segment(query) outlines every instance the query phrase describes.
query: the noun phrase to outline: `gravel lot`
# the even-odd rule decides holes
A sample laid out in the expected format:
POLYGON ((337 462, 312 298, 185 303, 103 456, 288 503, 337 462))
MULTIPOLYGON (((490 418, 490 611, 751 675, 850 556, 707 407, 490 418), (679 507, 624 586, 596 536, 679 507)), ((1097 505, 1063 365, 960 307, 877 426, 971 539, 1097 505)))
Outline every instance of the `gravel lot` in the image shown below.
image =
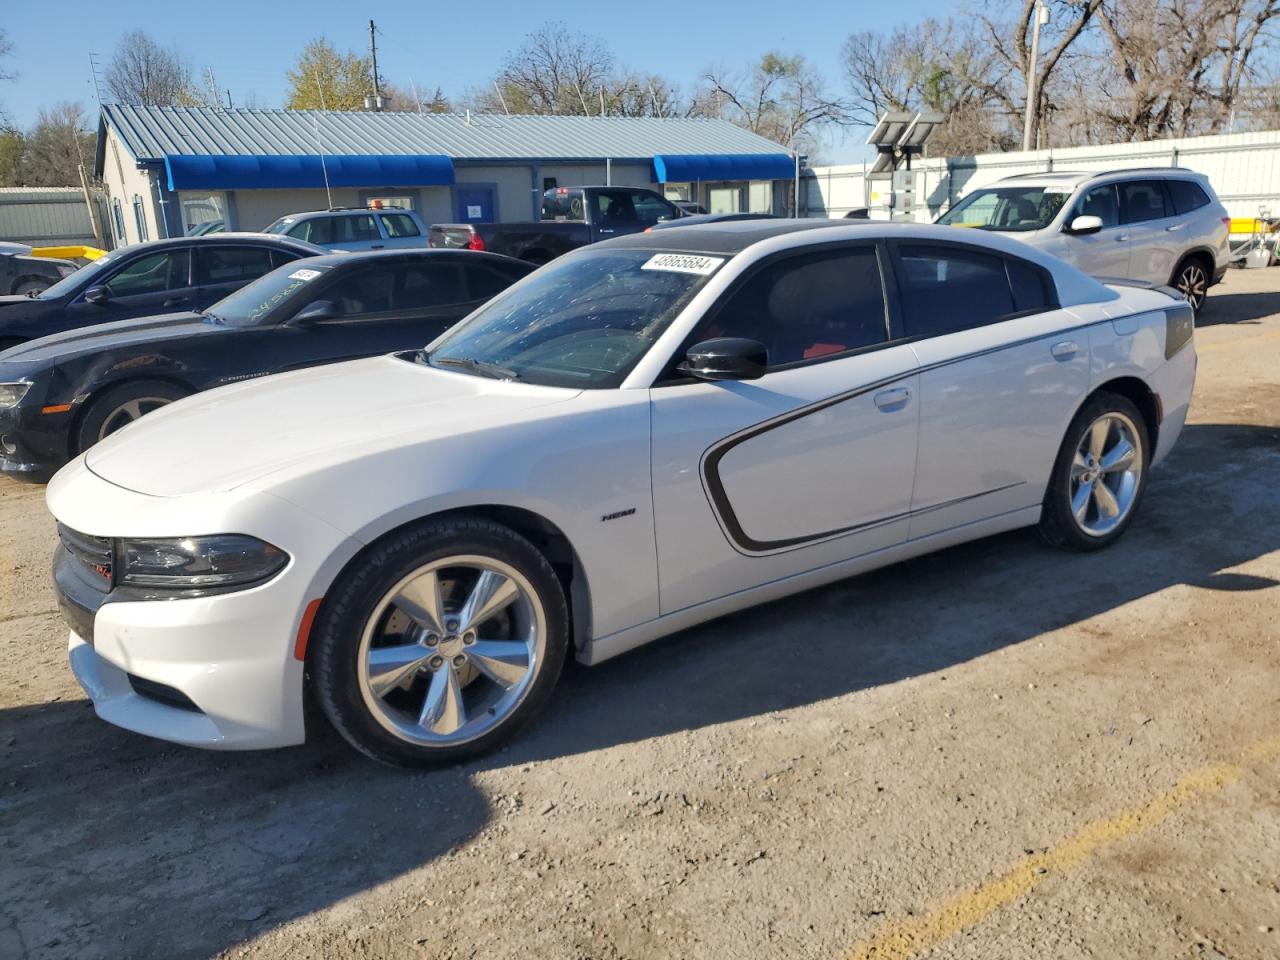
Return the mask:
POLYGON ((519 743, 489 759, 427 775, 381 769, 324 736, 302 748, 244 756, 172 748, 98 722, 65 665, 65 635, 46 579, 54 532, 39 489, 0 480, 0 957, 741 958, 1277 958, 1280 950, 1280 268, 1231 274, 1211 297, 1198 332, 1201 366, 1191 425, 1151 485, 1136 524, 1116 548, 1091 557, 1055 553, 1024 532, 975 543, 706 625, 591 670, 571 668, 549 713, 519 743))

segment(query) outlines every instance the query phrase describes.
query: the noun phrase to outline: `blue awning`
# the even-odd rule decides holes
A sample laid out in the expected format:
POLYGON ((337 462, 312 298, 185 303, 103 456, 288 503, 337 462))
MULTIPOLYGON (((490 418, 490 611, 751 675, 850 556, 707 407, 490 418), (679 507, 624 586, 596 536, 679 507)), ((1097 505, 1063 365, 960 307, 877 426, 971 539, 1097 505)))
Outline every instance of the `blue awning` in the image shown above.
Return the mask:
POLYGON ((410 187, 454 184, 454 170, 451 158, 441 155, 326 155, 322 162, 319 155, 165 155, 169 190, 215 189, 324 188, 326 171, 331 187, 410 187))
POLYGON ((794 157, 784 153, 772 154, 718 154, 654 155, 653 162, 656 182, 732 181, 793 179, 796 174, 794 157))

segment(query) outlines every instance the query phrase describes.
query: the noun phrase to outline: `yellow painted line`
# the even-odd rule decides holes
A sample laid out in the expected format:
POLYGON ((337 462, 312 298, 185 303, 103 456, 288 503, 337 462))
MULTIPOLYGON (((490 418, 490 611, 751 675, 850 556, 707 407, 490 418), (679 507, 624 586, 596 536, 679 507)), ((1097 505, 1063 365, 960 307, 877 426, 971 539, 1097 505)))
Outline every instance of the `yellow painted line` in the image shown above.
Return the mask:
POLYGON ((1201 346, 1197 344, 1197 354, 1224 348, 1265 340, 1280 338, 1280 330, 1267 333, 1244 337, 1208 344, 1201 346))
POLYGON ((845 955, 847 960, 908 960, 973 927, 1000 908, 1027 895, 1049 876, 1078 868, 1100 849, 1152 828, 1195 802, 1217 793, 1246 774, 1246 767, 1280 756, 1280 735, 1262 740, 1243 751, 1236 764, 1213 764, 1186 775, 1171 789, 1136 807, 1104 820, 1095 821, 1049 851, 1029 857, 995 879, 975 889, 951 895, 920 916, 893 921, 845 955))

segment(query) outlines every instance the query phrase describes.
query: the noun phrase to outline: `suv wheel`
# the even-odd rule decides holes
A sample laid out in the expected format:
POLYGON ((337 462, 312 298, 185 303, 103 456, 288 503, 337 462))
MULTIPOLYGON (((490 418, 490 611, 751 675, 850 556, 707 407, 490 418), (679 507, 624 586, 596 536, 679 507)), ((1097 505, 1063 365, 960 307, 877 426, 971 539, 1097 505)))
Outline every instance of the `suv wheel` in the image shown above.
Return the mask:
POLYGON ((1191 305, 1194 312, 1198 313, 1202 307, 1206 297, 1209 284, 1209 275, 1201 258, 1191 257, 1183 261, 1175 272, 1172 285, 1179 290, 1191 305))

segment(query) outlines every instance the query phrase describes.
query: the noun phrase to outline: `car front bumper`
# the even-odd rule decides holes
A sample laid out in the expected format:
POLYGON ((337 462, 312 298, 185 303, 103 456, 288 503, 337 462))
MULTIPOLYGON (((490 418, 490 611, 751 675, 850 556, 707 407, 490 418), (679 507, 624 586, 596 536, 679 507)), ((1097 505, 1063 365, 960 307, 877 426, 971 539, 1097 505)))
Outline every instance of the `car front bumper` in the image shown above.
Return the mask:
POLYGON ((54 590, 70 632, 68 651, 71 669, 102 719, 134 732, 190 746, 228 750, 272 748, 302 743, 305 738, 303 691, 304 665, 296 645, 303 612, 312 599, 319 599, 339 564, 355 552, 349 541, 330 526, 274 498, 245 497, 224 509, 195 502, 169 516, 175 502, 117 488, 89 472, 78 459, 50 485, 49 503, 56 517, 71 529, 98 537, 182 535, 205 521, 224 529, 249 530, 290 553, 290 563, 270 581, 241 591, 166 599, 143 599, 135 592, 98 580, 82 559, 60 544, 53 559, 54 590))
POLYGON ((72 417, 71 410, 59 413, 44 414, 38 405, 25 402, 11 407, 0 408, 0 474, 22 481, 37 483, 47 482, 67 458, 67 433, 72 417))

